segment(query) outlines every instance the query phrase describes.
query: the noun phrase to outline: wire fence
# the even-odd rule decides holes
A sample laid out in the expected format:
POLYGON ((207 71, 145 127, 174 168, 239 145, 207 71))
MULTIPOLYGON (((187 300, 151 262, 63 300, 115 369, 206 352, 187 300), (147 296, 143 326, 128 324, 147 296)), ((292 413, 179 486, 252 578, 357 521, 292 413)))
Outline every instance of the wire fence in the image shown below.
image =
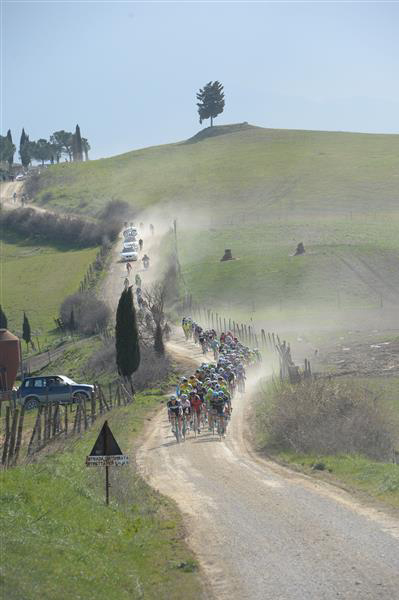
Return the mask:
POLYGON ((293 362, 290 344, 280 338, 277 333, 255 328, 253 324, 238 322, 231 318, 205 307, 194 301, 191 294, 187 294, 178 307, 178 311, 181 316, 191 316, 199 323, 206 328, 215 330, 217 334, 230 331, 240 342, 252 348, 260 350, 264 354, 276 353, 279 361, 280 380, 288 380, 292 383, 296 383, 304 379, 312 376, 311 365, 309 360, 305 357, 304 366, 302 369, 293 362))

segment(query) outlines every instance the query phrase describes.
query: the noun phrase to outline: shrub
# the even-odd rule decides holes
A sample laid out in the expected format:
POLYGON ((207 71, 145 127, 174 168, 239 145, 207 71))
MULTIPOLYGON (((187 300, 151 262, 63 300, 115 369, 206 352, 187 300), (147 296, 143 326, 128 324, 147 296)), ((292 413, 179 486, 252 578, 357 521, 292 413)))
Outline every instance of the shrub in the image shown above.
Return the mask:
POLYGON ((342 453, 359 453, 374 459, 388 459, 392 456, 393 436, 388 417, 372 395, 370 391, 352 383, 323 380, 306 380, 294 386, 286 383, 276 385, 263 391, 257 409, 259 434, 267 433, 269 446, 301 453, 333 454, 342 453))
POLYGON ((91 335, 103 330, 107 327, 111 312, 107 304, 95 297, 95 295, 89 292, 78 292, 67 297, 62 303, 60 311, 60 316, 64 324, 68 327, 70 326, 70 321, 72 310, 74 315, 75 329, 86 335, 91 335))
POLYGON ((101 220, 110 221, 116 220, 120 221, 126 218, 131 217, 132 209, 128 202, 121 200, 115 199, 108 202, 101 213, 100 216, 101 220))
MULTIPOLYGON (((134 373, 133 378, 134 387, 139 390, 156 385, 165 379, 169 372, 171 367, 170 362, 167 356, 159 356, 152 347, 140 345, 141 362, 138 370, 134 373)), ((110 338, 105 340, 101 348, 93 354, 88 363, 88 367, 96 375, 107 373, 113 373, 117 374, 115 344, 115 338, 110 338)))
POLYGON ((48 242, 57 244, 61 243, 73 247, 90 247, 103 244, 117 239, 122 223, 116 220, 97 222, 88 221, 80 217, 64 216, 49 212, 39 212, 29 207, 7 211, 3 211, 0 215, 0 224, 6 230, 11 230, 27 238, 39 238, 48 242))

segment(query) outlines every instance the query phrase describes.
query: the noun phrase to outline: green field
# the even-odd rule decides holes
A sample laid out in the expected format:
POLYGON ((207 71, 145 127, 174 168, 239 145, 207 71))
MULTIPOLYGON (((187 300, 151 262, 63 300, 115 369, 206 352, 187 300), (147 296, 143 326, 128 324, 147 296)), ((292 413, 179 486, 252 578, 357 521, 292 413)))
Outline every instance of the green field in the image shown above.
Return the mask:
POLYGON ((0 287, 0 302, 7 316, 9 329, 17 335, 21 334, 23 311, 28 315, 35 342, 36 334, 40 341, 45 342, 46 338, 50 339, 50 333, 54 328, 54 318, 58 317, 60 305, 66 296, 78 290, 79 284, 89 265, 94 260, 98 248, 93 248, 77 250, 38 244, 26 243, 16 237, 12 238, 7 234, 7 241, 1 240, 0 253, 1 274, 0 287))
MULTIPOLYGON (((104 598, 115 600, 147 598, 157 600, 196 600, 203 597, 195 559, 184 543, 185 534, 178 511, 173 504, 148 487, 137 474, 133 463, 130 467, 111 468, 111 504, 108 509, 104 504, 104 473, 102 468, 85 468, 85 457, 90 451, 100 428, 100 422, 81 438, 70 440, 65 447, 33 464, 13 468, 1 473, 1 495, 2 568, 1 579, 2 596, 10 600, 68 600, 96 600, 104 598)), ((132 447, 151 411, 159 404, 161 397, 153 393, 136 395, 134 404, 113 411, 107 415, 111 427, 123 450, 132 456, 132 447)))
POLYGON ((281 319, 280 312, 288 314, 313 314, 319 310, 380 308, 382 298, 389 302, 399 301, 399 273, 397 267, 399 260, 399 214, 391 219, 366 217, 343 220, 332 217, 294 220, 239 227, 211 228, 208 232, 179 230, 178 243, 184 278, 191 293, 201 304, 221 310, 234 318, 247 315, 257 318, 281 319), (231 248, 237 260, 223 263, 219 262, 225 248, 231 248), (305 243, 306 255, 298 257, 292 256, 299 240, 305 243))

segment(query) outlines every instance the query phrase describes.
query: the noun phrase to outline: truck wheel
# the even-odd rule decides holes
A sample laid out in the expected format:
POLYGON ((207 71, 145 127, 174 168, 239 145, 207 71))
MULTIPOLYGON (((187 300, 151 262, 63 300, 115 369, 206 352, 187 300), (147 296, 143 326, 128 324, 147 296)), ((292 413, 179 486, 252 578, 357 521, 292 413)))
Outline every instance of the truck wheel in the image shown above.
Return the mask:
POLYGON ((29 397, 25 399, 24 405, 26 410, 31 410, 38 407, 38 402, 36 398, 32 397, 29 397))

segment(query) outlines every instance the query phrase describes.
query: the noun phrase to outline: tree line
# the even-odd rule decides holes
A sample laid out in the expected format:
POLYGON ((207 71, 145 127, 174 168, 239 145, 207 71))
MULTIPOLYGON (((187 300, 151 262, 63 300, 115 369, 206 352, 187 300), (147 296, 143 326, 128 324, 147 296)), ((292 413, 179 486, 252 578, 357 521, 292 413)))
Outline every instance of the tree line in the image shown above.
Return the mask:
MULTIPOLYGON (((23 167, 27 168, 33 160, 43 163, 48 162, 52 164, 59 163, 63 157, 70 162, 79 162, 85 160, 89 160, 89 155, 90 145, 87 139, 81 136, 80 128, 77 124, 74 133, 63 130, 57 131, 50 136, 49 140, 41 138, 36 141, 30 140, 23 127, 19 144, 19 156, 23 167)), ((13 165, 16 148, 12 138, 11 130, 9 129, 6 136, 0 136, 0 161, 9 164, 9 169, 13 165)))

